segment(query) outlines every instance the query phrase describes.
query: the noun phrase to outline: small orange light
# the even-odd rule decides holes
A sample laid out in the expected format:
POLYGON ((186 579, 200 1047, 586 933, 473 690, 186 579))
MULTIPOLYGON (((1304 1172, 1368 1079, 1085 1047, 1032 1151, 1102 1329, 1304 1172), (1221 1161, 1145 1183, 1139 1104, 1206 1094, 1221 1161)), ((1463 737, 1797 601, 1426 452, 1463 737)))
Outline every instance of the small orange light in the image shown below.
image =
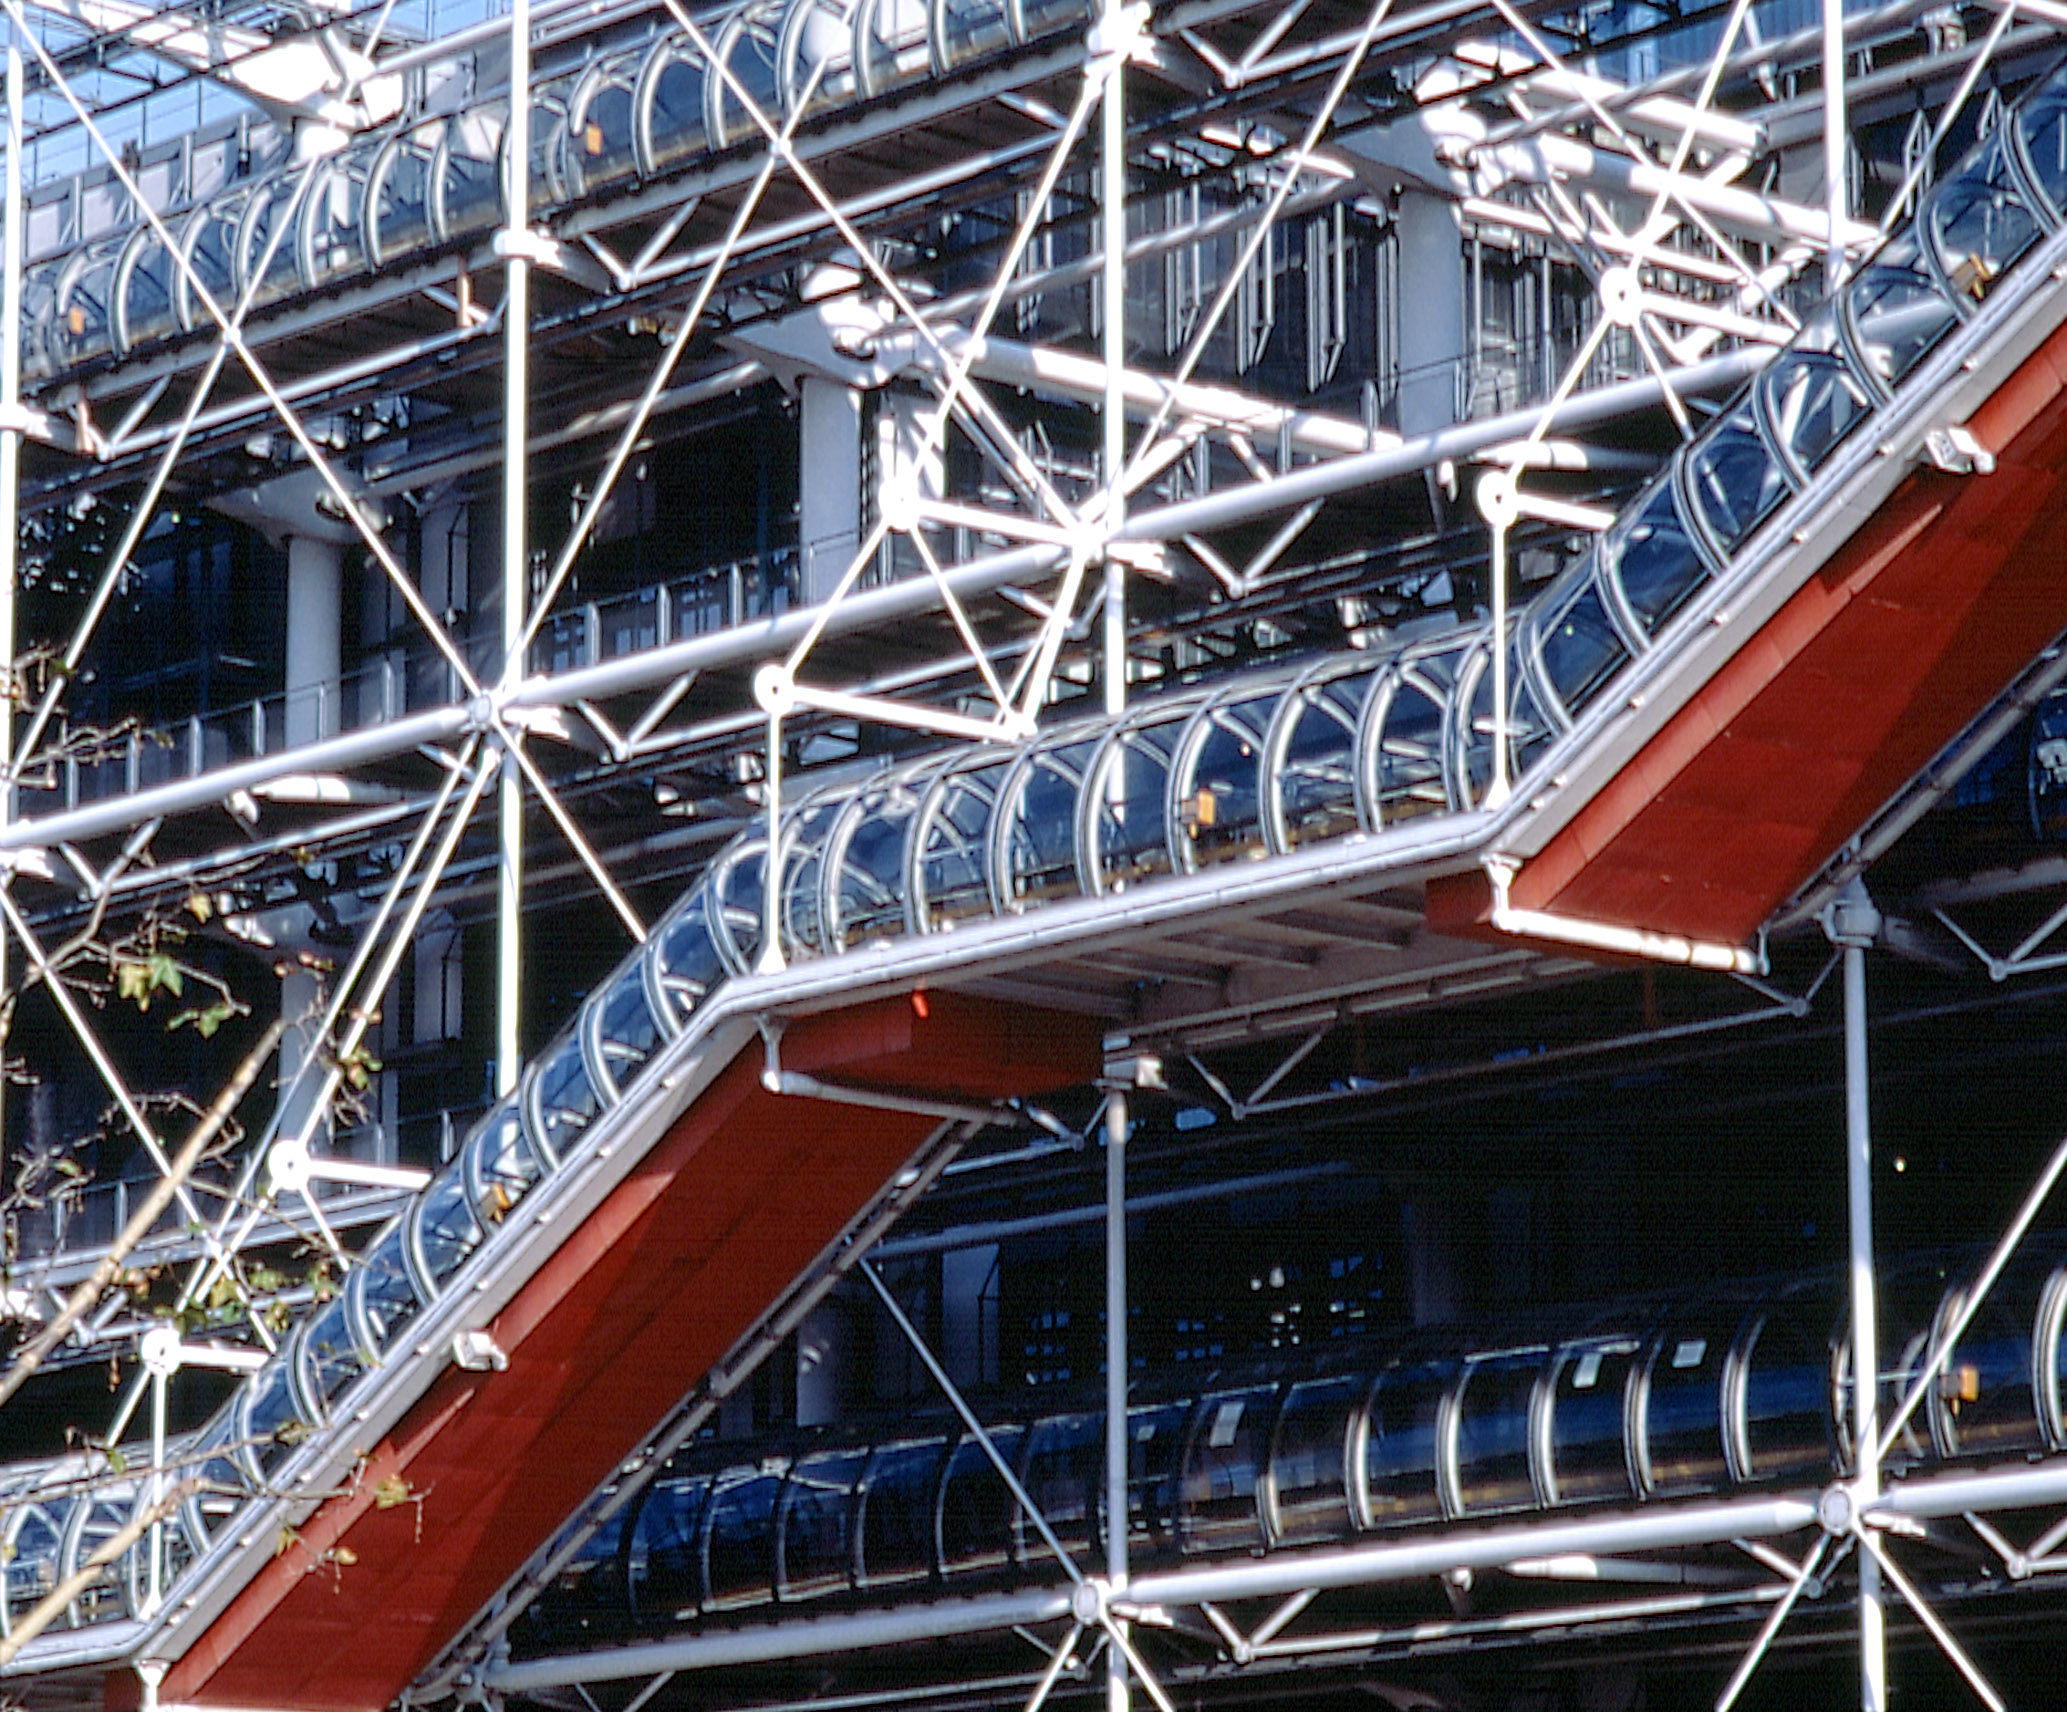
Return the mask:
POLYGON ((930 1016, 930 1006, 926 994, 920 991, 914 991, 911 995, 911 1005, 915 1016, 923 1020, 930 1016))

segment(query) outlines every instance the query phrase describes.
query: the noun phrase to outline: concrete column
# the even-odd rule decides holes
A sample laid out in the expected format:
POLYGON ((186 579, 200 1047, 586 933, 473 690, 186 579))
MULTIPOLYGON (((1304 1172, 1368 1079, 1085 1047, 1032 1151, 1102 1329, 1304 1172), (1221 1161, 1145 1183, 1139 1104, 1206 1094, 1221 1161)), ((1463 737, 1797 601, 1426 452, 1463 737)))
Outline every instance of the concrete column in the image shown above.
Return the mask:
MULTIPOLYGON (((295 533, 286 538, 288 589, 285 644, 285 736, 289 746, 312 742, 339 730, 342 546, 338 540, 314 533, 295 533)), ((323 1003, 322 984, 313 972, 292 969, 281 982, 282 1015, 289 1025, 281 1053, 281 1085, 285 1091, 312 1050, 323 1003)), ((315 1065, 282 1107, 281 1133, 299 1134, 313 1106, 321 1067, 315 1065)), ((329 1140, 328 1120, 317 1123, 311 1138, 319 1143, 329 1140)), ((283 950, 292 950, 292 942, 283 940, 283 950)))
POLYGON ((797 1329, 796 1423, 800 1428, 828 1424, 840 1418, 849 1356, 850 1326, 847 1311, 839 1301, 827 1298, 811 1310, 797 1329))
POLYGON ((859 544, 862 524, 862 393, 832 380, 806 375, 800 381, 800 538, 803 562, 803 600, 808 604, 819 604, 833 592, 859 544))
POLYGON ((995 1314, 986 1313, 986 1297, 997 1269, 999 1251, 995 1243, 950 1251, 941 1256, 941 1361, 956 1385, 966 1389, 979 1388, 994 1381, 998 1373, 997 1327, 995 1314))
POLYGON ((342 550, 338 541, 298 533, 287 539, 288 589, 285 647, 286 733, 289 744, 307 743, 336 732, 339 727, 338 697, 340 669, 342 550))
POLYGON ((1417 1327, 1459 1320, 1463 1311, 1462 1281, 1453 1221, 1447 1207, 1423 1197, 1402 1205, 1402 1221, 1406 1250, 1407 1282, 1412 1320, 1417 1327))
POLYGON ((1400 188, 1397 217, 1402 377, 1399 396, 1399 428, 1408 437, 1444 428, 1458 419, 1457 400, 1467 348, 1467 281, 1463 246, 1454 202, 1421 190, 1400 188))

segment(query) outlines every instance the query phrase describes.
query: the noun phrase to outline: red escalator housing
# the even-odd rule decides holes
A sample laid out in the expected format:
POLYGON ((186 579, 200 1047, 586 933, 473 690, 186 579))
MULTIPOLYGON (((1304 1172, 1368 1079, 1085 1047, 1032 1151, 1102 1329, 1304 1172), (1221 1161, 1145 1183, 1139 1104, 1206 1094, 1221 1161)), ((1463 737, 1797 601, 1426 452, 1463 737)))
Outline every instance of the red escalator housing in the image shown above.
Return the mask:
MULTIPOLYGON (((391 1433, 370 1446, 354 1487, 327 1500, 174 1666, 160 1692, 165 1702, 343 1712, 385 1708, 914 1154, 937 1118, 767 1093, 758 1043, 735 1059, 493 1321, 492 1335, 510 1360, 504 1373, 445 1371, 391 1433)), ((975 1100, 1044 1092, 1093 1080, 1100 1069, 1101 1027, 1095 1020, 937 993, 889 1000, 793 1023, 781 1042, 784 1067, 841 1082, 975 1100)))
MULTIPOLYGON (((1996 391, 1967 425, 1998 462, 1989 476, 1914 470, 1857 533, 1514 878, 1514 906, 1720 943, 1743 943, 2067 626, 2067 328, 2062 328, 1996 391)), ((1474 873, 1435 881, 1428 889, 1428 924, 1438 932, 1495 938, 1487 879, 1474 873)))

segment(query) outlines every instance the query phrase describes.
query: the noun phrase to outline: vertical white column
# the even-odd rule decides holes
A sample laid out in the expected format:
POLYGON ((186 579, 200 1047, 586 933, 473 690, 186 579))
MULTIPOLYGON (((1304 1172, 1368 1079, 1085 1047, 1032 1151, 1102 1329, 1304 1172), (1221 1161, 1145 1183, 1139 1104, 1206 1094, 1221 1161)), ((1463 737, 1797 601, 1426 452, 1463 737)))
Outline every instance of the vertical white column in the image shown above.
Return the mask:
MULTIPOLYGON (((1123 481, 1126 459, 1124 380, 1127 355, 1125 267, 1127 170, 1124 89, 1123 0, 1104 0, 1100 18, 1105 50, 1112 58, 1101 106, 1101 246, 1102 338, 1106 377, 1101 416, 1107 550, 1104 571, 1103 636, 1103 706, 1108 716, 1117 717, 1127 705, 1125 566, 1112 547, 1127 515, 1123 481)), ((1128 1100, 1124 1086, 1109 1092, 1105 1118, 1106 1158, 1106 1459, 1107 1577, 1112 1594, 1124 1592, 1128 1583, 1128 1370, 1125 1176, 1128 1100)), ((1107 1712, 1130 1712, 1130 1683, 1117 1625, 1107 1652, 1107 1712)), ((1115 787, 1126 769, 1113 768, 1115 787)))
MULTIPOLYGON (((1855 1446, 1855 1512, 1868 1510, 1880 1492, 1877 1329, 1872 1204, 1865 953, 1879 930, 1879 917, 1863 886, 1855 879, 1831 910, 1826 928, 1843 952, 1849 1259, 1852 1335, 1853 1419, 1855 1446)), ((1880 1565, 1864 1551, 1857 1554, 1860 1583, 1860 1704, 1863 1712, 1885 1712, 1887 1701, 1885 1614, 1880 1565)))
MULTIPOLYGON (((502 687, 506 692, 522 675, 521 647, 528 578, 527 504, 528 280, 528 186, 530 147, 530 0, 512 0, 510 27, 510 104, 506 134, 507 224, 505 232, 506 298, 505 446, 503 498, 502 687)), ((499 787, 498 945, 496 1085, 499 1094, 513 1092, 518 1078, 522 971, 521 924, 523 808, 520 775, 514 761, 505 756, 499 787)))
POLYGON ((829 599, 861 541, 862 394, 834 379, 805 375, 799 386, 800 491, 799 528, 802 563, 802 599, 807 606, 829 599))
MULTIPOLYGON (((0 828, 12 821, 15 806, 13 736, 13 663, 15 655, 15 609, 19 523, 18 483, 23 421, 20 354, 22 323, 24 79, 20 47, 11 42, 7 50, 6 73, 7 140, 0 242, 0 672, 6 673, 5 704, 0 706, 0 828)), ((6 979, 5 935, 0 931, 0 989, 6 979)), ((0 1136, 4 1136, 4 1106, 0 1106, 0 1136)))
POLYGON ((1847 155, 1848 149, 1845 79, 1843 0, 1822 0, 1822 64, 1824 87, 1824 160, 1828 225, 1825 290, 1834 292, 1845 278, 1846 258, 1842 230, 1848 215, 1847 155))
MULTIPOLYGON (((1106 1455, 1107 1571, 1113 1593, 1125 1592, 1129 1577, 1128 1526, 1128 1374, 1129 1370, 1125 1151, 1129 1124, 1129 1104, 1126 1089, 1117 1086, 1110 1092, 1106 1109, 1106 1318, 1107 1322, 1106 1455)), ((1129 1712, 1130 1693, 1125 1659, 1116 1645, 1108 1648, 1108 1712, 1129 1712)))
POLYGON ((798 1326, 796 1336, 796 1425, 801 1428, 831 1424, 839 1419, 848 1363, 848 1331, 845 1307, 829 1297, 813 1308, 798 1326))
POLYGON ((1396 218, 1400 312, 1400 376, 1398 411, 1400 431, 1410 437, 1447 427, 1457 420, 1461 373, 1466 347, 1466 273, 1454 204, 1425 192, 1409 189, 1400 193, 1396 218))
POLYGON ((290 745, 305 744, 336 732, 339 725, 337 700, 340 674, 342 551, 338 541, 298 533, 287 540, 287 600, 285 650, 285 736, 290 745))
MULTIPOLYGON (((1105 378, 1102 418, 1107 537, 1109 542, 1126 520, 1126 503, 1121 482, 1126 460, 1124 377, 1127 352, 1125 335, 1126 157, 1122 0, 1106 0, 1100 19, 1107 52, 1114 56, 1102 102, 1101 272, 1103 349, 1105 378)), ((1103 620, 1104 710, 1112 717, 1124 710, 1126 696, 1126 646, 1125 567, 1110 550, 1105 561, 1103 620)), ((1118 1692, 1124 1697, 1124 1674, 1118 1692)))

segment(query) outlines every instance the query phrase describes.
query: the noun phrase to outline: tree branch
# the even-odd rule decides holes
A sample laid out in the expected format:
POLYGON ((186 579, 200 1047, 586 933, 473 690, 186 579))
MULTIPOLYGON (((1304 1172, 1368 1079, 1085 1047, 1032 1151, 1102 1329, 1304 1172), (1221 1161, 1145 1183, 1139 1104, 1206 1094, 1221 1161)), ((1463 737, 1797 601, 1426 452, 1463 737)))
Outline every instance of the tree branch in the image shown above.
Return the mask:
MULTIPOLYGON (((143 1240, 173 1200, 178 1189, 212 1145, 278 1045, 287 1027, 283 1019, 271 1023, 170 1163, 170 1168, 143 1199, 92 1274, 72 1290, 59 1313, 23 1346, 0 1381, 0 1407, 8 1401, 119 1276, 127 1254, 143 1240)), ((11 1655, 0 1644, 0 1666, 11 1655)))
POLYGON ((25 1645, 61 1616, 73 1599, 96 1582, 100 1571, 130 1550, 151 1527, 173 1513, 187 1499, 205 1488, 209 1483, 195 1477, 176 1484, 93 1551, 71 1575, 61 1580, 40 1602, 13 1625, 12 1632, 0 1642, 0 1669, 9 1664, 25 1645))

